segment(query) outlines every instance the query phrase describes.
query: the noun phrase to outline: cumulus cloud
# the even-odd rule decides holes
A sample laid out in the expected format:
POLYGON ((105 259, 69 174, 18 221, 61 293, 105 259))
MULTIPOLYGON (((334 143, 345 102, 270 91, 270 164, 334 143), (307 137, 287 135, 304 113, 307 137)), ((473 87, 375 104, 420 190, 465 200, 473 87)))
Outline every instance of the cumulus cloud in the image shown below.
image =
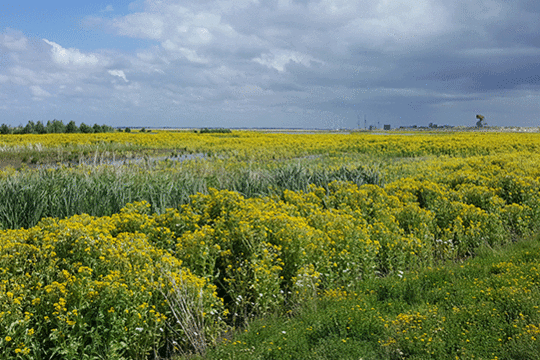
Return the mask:
POLYGON ((51 97, 52 95, 48 92, 42 89, 40 86, 36 85, 29 86, 32 93, 35 98, 40 98, 51 97))
POLYGON ((197 63, 208 63, 208 60, 198 55, 195 50, 180 46, 172 41, 167 39, 166 41, 162 43, 162 47, 172 53, 175 53, 183 57, 192 62, 197 63))
POLYGON ((164 23, 161 17, 154 14, 138 13, 128 15, 120 19, 118 19, 113 22, 113 26, 117 29, 118 33, 121 35, 137 38, 160 39, 164 30, 164 23))
POLYGON ((281 72, 285 70, 285 65, 292 61, 293 62, 309 67, 310 66, 310 62, 316 60, 310 56, 295 51, 279 50, 274 50, 269 53, 261 54, 261 56, 253 59, 253 61, 277 70, 281 72))
POLYGON ((108 70, 108 73, 114 76, 115 76, 122 78, 125 82, 128 82, 127 77, 126 79, 125 73, 121 70, 108 70))
POLYGON ((50 41, 44 38, 43 41, 51 46, 51 56, 54 62, 61 65, 89 66, 94 66, 98 65, 100 61, 95 54, 89 54, 87 55, 82 53, 77 49, 71 48, 67 49, 54 42, 50 41))
POLYGON ((28 42, 26 37, 23 36, 22 32, 18 31, 10 31, 4 34, 0 34, 0 46, 2 46, 9 50, 16 51, 22 51, 27 49, 28 42))

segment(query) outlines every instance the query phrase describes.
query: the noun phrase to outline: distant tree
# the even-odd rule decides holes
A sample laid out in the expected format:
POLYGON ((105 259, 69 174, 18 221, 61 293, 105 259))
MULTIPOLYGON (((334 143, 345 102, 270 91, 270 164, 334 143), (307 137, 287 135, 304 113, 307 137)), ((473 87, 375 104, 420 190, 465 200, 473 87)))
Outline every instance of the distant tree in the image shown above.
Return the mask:
POLYGON ((33 121, 29 121, 26 126, 22 129, 22 134, 34 134, 35 132, 35 124, 33 121))
POLYGON ((95 124, 94 123, 93 128, 94 133, 98 133, 105 132, 102 130, 102 126, 98 125, 99 124, 95 124))
POLYGON ((20 123, 18 126, 12 129, 12 134, 17 134, 15 135, 24 134, 24 128, 20 123))
POLYGON ((143 133, 147 131, 146 130, 144 127, 139 131, 143 133))
POLYGON ((69 122, 66 127, 65 130, 66 133, 77 133, 79 129, 78 128, 74 121, 73 120, 69 122))
POLYGON ((65 133, 66 126, 65 125, 63 122, 64 121, 54 119, 53 121, 48 121, 46 127, 48 133, 65 133))
POLYGON ((124 132, 129 133, 131 132, 131 129, 128 127, 127 126, 124 130, 124 132))
POLYGON ((93 127, 91 127, 85 124, 86 123, 81 123, 79 129, 81 133, 94 133, 94 131, 93 127))
POLYGON ((40 121, 39 120, 36 124, 34 129, 37 134, 46 134, 47 132, 47 130, 43 123, 40 121))
POLYGON ((231 133, 231 130, 226 128, 204 128, 200 129, 199 133, 203 134, 204 133, 231 133))
POLYGON ((2 124, 0 127, 0 134, 5 135, 13 133, 11 127, 5 124, 2 124))
POLYGON ((112 127, 107 125, 101 125, 101 128, 102 132, 113 132, 116 130, 112 127))
POLYGON ((476 124, 476 127, 480 128, 485 126, 487 125, 483 122, 485 118, 483 115, 478 114, 476 115, 476 119, 478 119, 478 120, 476 124))

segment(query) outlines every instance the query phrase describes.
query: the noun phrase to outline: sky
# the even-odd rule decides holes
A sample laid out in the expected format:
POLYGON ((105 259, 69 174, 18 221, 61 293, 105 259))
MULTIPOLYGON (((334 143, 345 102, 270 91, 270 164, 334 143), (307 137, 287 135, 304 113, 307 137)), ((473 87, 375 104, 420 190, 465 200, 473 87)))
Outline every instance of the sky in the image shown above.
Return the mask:
POLYGON ((477 113, 483 115, 488 125, 540 127, 540 3, 536 0, 455 0, 220 0, 54 1, 4 0, 0 6, 0 122, 13 126, 55 119, 79 123, 139 127, 317 128, 328 129, 391 125, 395 127, 416 125, 475 125, 477 113))

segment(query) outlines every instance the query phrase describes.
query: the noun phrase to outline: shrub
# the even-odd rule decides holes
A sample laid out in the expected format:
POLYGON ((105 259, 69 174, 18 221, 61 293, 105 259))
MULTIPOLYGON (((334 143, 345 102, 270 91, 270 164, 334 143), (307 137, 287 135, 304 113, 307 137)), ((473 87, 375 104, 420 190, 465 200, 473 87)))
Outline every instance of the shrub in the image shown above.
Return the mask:
POLYGON ((0 232, 0 353, 2 358, 42 358, 79 359, 84 356, 93 357, 145 359, 147 355, 172 352, 176 349, 204 351, 200 342, 193 342, 185 336, 187 331, 199 331, 205 343, 214 341, 219 331, 222 303, 216 296, 214 287, 182 266, 180 261, 150 243, 145 234, 138 232, 117 232, 116 224, 131 223, 134 212, 126 211, 114 217, 93 218, 87 215, 77 216, 64 220, 46 219, 30 230, 12 230, 0 232), (178 309, 169 307, 181 300, 188 306, 181 309, 181 316, 194 316, 200 320, 197 324, 177 322, 178 309))

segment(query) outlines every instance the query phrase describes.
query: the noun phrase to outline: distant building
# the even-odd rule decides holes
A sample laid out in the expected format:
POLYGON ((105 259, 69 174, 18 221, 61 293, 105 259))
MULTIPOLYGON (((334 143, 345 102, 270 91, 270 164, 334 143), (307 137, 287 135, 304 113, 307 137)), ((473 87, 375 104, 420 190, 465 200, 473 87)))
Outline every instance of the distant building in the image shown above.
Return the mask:
POLYGON ((391 125, 387 124, 384 124, 383 126, 384 130, 391 130, 391 125))

